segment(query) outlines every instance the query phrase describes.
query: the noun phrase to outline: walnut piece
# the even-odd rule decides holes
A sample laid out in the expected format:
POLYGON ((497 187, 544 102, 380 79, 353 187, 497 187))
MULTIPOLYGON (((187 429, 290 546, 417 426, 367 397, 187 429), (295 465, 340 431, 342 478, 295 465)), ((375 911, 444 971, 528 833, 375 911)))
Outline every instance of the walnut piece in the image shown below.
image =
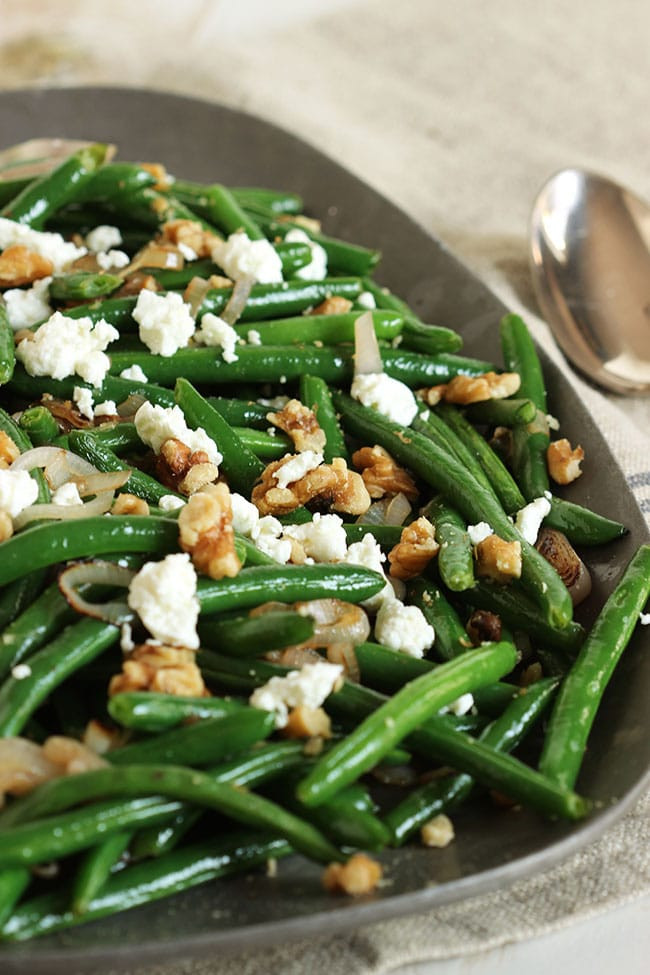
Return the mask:
POLYGON ((287 723, 282 730, 283 736, 294 739, 309 738, 317 738, 326 739, 331 738, 331 722, 328 714, 321 708, 314 709, 303 706, 294 707, 289 713, 287 723))
POLYGON ((492 533, 475 547, 478 574, 489 578, 498 583, 507 583, 513 578, 520 578, 522 568, 521 545, 519 541, 509 542, 492 533))
POLYGON ((214 579, 236 576, 242 567, 235 550, 235 538, 232 523, 232 510, 229 490, 226 484, 220 483, 215 485, 209 485, 203 490, 192 495, 186 505, 182 508, 178 518, 181 549, 190 553, 196 569, 214 579))
POLYGON ((67 775, 76 774, 98 768, 104 767, 108 764, 94 751, 84 743, 72 738, 64 736, 51 736, 43 743, 43 754, 45 758, 51 761, 61 769, 61 774, 67 775))
POLYGON ((334 314, 348 313, 354 304, 348 299, 341 296, 329 296, 316 306, 308 313, 311 315, 334 314))
POLYGON ((3 542, 12 537, 14 531, 12 517, 5 511, 0 511, 0 542, 3 542))
POLYGON ((191 451, 189 447, 181 441, 175 438, 170 438, 162 444, 160 452, 156 458, 156 474, 159 480, 166 486, 185 494, 190 495, 200 490, 217 479, 219 475, 218 467, 210 462, 207 454, 204 450, 191 451))
POLYGON ((392 496, 402 493, 411 501, 418 497, 418 490, 412 477, 404 468, 400 467, 388 452, 382 446, 376 445, 372 447, 367 446, 359 449, 352 456, 352 460, 356 468, 361 470, 364 483, 371 498, 381 498, 387 495, 392 496))
POLYGON ((358 515, 363 514, 370 507, 371 499, 360 475, 348 469, 343 458, 335 458, 331 465, 321 464, 316 468, 307 472, 303 477, 283 488, 277 486, 276 472, 293 457, 289 456, 269 464, 263 472, 261 482, 254 487, 251 499, 262 515, 272 514, 277 515, 285 514, 302 505, 310 504, 320 510, 331 510, 358 515))
POLYGON ((126 276, 122 285, 118 290, 112 293, 111 297, 130 297, 139 294, 140 291, 145 290, 157 291, 160 290, 157 280, 153 275, 140 271, 135 271, 126 276))
POLYGON ((149 515, 149 505, 145 500, 127 492, 118 495, 111 508, 111 513, 115 515, 149 515))
POLYGON ((182 244, 192 249, 200 258, 210 257, 212 249, 219 238, 214 234, 205 230, 199 222, 187 219, 179 219, 165 222, 161 229, 161 240, 177 245, 182 244))
POLYGON ((173 180, 168 173, 164 165, 158 161, 151 163, 141 163, 139 167, 150 173, 156 181, 153 187, 153 189, 163 192, 167 190, 171 187, 173 180))
POLYGON ((43 782, 64 775, 69 775, 105 766, 106 762, 90 749, 79 741, 61 736, 48 737, 42 746, 22 737, 9 737, 0 739, 0 808, 4 803, 4 794, 19 795, 26 794, 43 782))
POLYGON ((3 431, 0 431, 0 469, 5 469, 11 465, 20 455, 20 450, 11 437, 3 431))
POLYGON ((502 373, 488 372, 481 375, 472 377, 464 375, 458 375, 452 378, 449 383, 420 390, 418 394, 428 405, 435 405, 442 400, 452 403, 464 405, 488 400, 505 398, 511 396, 519 389, 521 382, 519 374, 515 373, 502 373))
POLYGON ((325 434, 320 426, 313 410, 304 405, 298 399, 290 399, 279 412, 269 412, 266 418, 271 424, 287 433, 293 442, 296 451, 301 452, 311 450, 321 454, 326 444, 325 434))
POLYGON ((355 896, 371 893, 377 886, 382 876, 382 869, 380 864, 363 853, 356 853, 345 863, 332 863, 328 865, 323 874, 322 881, 324 888, 328 891, 334 893, 342 893, 355 896))
POLYGON ((556 483, 566 485, 577 479, 582 473, 580 465, 584 457, 584 449, 579 445, 573 450, 568 439, 563 438, 550 443, 547 449, 547 463, 549 474, 556 483))
POLYGON ((189 649, 146 643, 136 646, 123 662, 122 672, 112 677, 109 686, 109 697, 124 691, 147 690, 181 696, 208 696, 201 673, 196 663, 194 652, 189 649))
POLYGON ((52 262, 31 251, 23 245, 12 245, 4 250, 0 255, 0 288, 11 288, 32 283, 53 273, 53 266, 52 262))
POLYGON ((444 814, 439 814, 424 824, 421 828, 420 834, 423 845, 430 847, 443 848, 450 844, 454 838, 454 830, 452 821, 444 814))
POLYGON ((404 580, 411 579, 421 574, 431 560, 439 550, 439 546, 435 539, 435 529, 431 522, 425 517, 420 517, 409 525, 403 528, 399 542, 389 553, 390 573, 392 577, 404 580))

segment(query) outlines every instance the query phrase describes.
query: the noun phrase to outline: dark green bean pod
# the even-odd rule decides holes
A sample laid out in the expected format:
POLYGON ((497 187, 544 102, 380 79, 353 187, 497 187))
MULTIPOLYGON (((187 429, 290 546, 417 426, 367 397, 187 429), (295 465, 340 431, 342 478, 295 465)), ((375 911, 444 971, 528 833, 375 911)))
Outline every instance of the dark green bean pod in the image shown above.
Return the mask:
MULTIPOLYGON (((31 401, 38 399, 48 393, 60 400, 72 400, 75 386, 92 389, 95 401, 112 400, 118 404, 122 403, 132 394, 142 396, 150 402, 166 407, 174 405, 173 391, 154 384, 124 379, 118 376, 107 375, 99 390, 80 380, 79 376, 72 376, 63 380, 54 380, 48 377, 32 377, 17 363, 12 379, 7 388, 12 394, 31 401)), ((129 363, 124 363, 123 368, 127 368, 129 363)))
POLYGON ((268 238, 273 239, 279 236, 283 238, 292 229, 301 229, 315 243, 319 244, 326 251, 329 268, 343 274, 366 275, 378 263, 381 257, 380 251, 371 249, 309 230, 305 231, 305 227, 290 220, 279 222, 263 223, 262 226, 268 238))
POLYGON ((38 230, 42 229, 48 218, 59 209, 76 197, 82 186, 105 160, 108 146, 97 143, 78 150, 52 171, 31 182, 0 211, 0 216, 9 218, 38 230))
POLYGON ((435 634, 434 653, 443 659, 450 659, 471 649, 472 644, 457 613, 439 587, 434 581, 420 578, 408 582, 408 600, 420 608, 429 624, 433 626, 435 634))
POLYGON ((0 177, 0 206, 4 206, 12 200, 21 192, 35 180, 36 176, 31 176, 10 178, 0 177))
POLYGON ((58 584, 53 584, 38 596, 11 622, 7 625, 0 637, 0 681, 17 664, 23 661, 31 653, 39 648, 75 617, 75 613, 68 605, 58 588, 58 584))
POLYGON ((40 405, 31 407, 23 411, 19 419, 19 425, 25 432, 35 447, 50 443, 59 435, 59 426, 51 412, 44 406, 40 405))
POLYGON ((581 506, 560 498, 552 497, 551 502, 551 510, 544 520, 544 525, 555 529, 564 533, 572 544, 586 546, 605 544, 621 537, 627 533, 627 528, 622 524, 581 506))
POLYGON ((204 228, 216 234, 216 229, 209 224, 172 195, 168 193, 163 193, 151 186, 147 186, 134 189, 115 190, 110 201, 110 210, 125 218, 132 223, 136 223, 155 230, 168 222, 176 220, 189 220, 201 223, 204 228))
MULTIPOLYGON (((362 288, 361 281, 357 278, 328 278, 318 282, 306 282, 300 279, 286 281, 276 284, 257 284, 252 287, 246 306, 239 321, 256 321, 299 314, 311 307, 316 306, 330 296, 341 296, 352 300, 360 295, 362 288)), ((197 318, 208 312, 218 315, 222 313, 232 295, 232 287, 209 290, 198 312, 197 318)))
POLYGON ((269 612, 258 615, 245 615, 225 616, 209 619, 199 624, 199 635, 202 645, 213 647, 222 653, 239 657, 260 656, 269 651, 299 644, 310 639, 314 631, 314 622, 312 617, 290 610, 269 612))
POLYGON ((423 513, 434 523, 436 540, 440 546, 437 559, 437 566, 442 582, 452 591, 462 591, 470 588, 475 584, 473 550, 467 531, 467 526, 454 509, 436 497, 426 507, 423 513))
MULTIPOLYGON (((65 317, 75 319, 86 317, 90 318, 92 322, 96 322, 103 318, 121 332, 136 331, 137 325, 132 315, 137 299, 129 296, 118 298, 106 298, 65 309, 65 317)), ((32 328, 36 331, 41 323, 36 323, 32 328)))
POLYGON ((94 659, 116 642, 119 636, 119 628, 87 617, 67 627, 49 643, 31 655, 29 659, 30 674, 19 679, 10 675, 0 687, 0 737, 20 734, 26 723, 37 708, 48 696, 54 688, 60 685, 68 676, 94 659))
MULTIPOLYGON (((28 450, 33 446, 27 434, 12 417, 0 406, 0 431, 8 435, 22 453, 28 450)), ((38 502, 45 502, 50 500, 50 492, 44 476, 40 469, 33 469, 30 473, 33 479, 37 482, 38 488, 38 502)))
POLYGON ((29 885, 31 878, 31 873, 28 868, 21 866, 0 870, 0 930, 10 917, 16 905, 29 885))
POLYGON ((133 830, 113 832, 86 853, 75 874, 72 886, 71 908, 74 915, 82 915, 86 913, 92 901, 100 892, 109 878, 113 868, 127 850, 133 836, 133 830))
POLYGON ((388 551, 394 547, 399 542, 402 531, 402 526, 357 522, 343 524, 348 544, 361 541, 366 534, 371 534, 375 539, 383 550, 388 551))
POLYGON ((350 457, 339 422, 334 409, 329 388, 327 384, 322 378, 308 374, 303 374, 300 379, 300 399, 303 404, 314 411, 319 425, 325 434, 326 442, 323 452, 325 463, 331 463, 334 458, 341 457, 350 465, 350 457))
POLYGON ((236 699, 217 697, 188 697, 149 691, 126 691, 110 696, 107 706, 109 715, 119 724, 127 728, 151 733, 165 731, 178 725, 189 719, 193 720, 223 717, 241 709, 244 705, 236 699))
POLYGON ((152 172, 138 165, 127 162, 112 162, 102 166, 90 176, 79 189, 76 198, 78 202, 83 203, 90 202, 95 203, 110 204, 116 195, 128 193, 153 185, 157 180, 152 172))
POLYGON ((473 478, 486 490, 495 494, 488 478, 473 452, 469 449, 467 445, 441 417, 435 410, 426 410, 421 412, 413 419, 412 428, 422 434, 459 461, 473 478))
POLYGON ((181 498, 179 494, 171 489, 166 487, 151 476, 120 459, 107 444, 95 436, 93 432, 88 430, 72 430, 69 435, 69 444, 72 451, 91 463, 99 470, 104 472, 126 470, 131 472, 129 478, 124 486, 124 490, 154 504, 158 504, 163 497, 171 495, 181 498))
POLYGON ((90 301, 108 295, 120 287, 123 282, 121 277, 111 273, 103 272, 78 271, 54 276, 49 287, 50 298, 54 301, 59 302, 77 301, 81 302, 90 301))
MULTIPOLYGON (((355 323, 359 316, 359 312, 345 312, 347 313, 298 315, 286 318, 268 319, 258 323, 256 329, 260 336, 262 345, 282 345, 320 343, 327 345, 338 345, 344 343, 353 343, 355 323)), ((371 311, 376 338, 389 341, 401 334, 404 322, 402 318, 392 311, 371 311)), ((236 325, 235 330, 241 338, 246 339, 251 325, 236 325)))
POLYGON ((136 864, 110 877, 101 891, 90 901, 83 915, 77 915, 70 908, 70 891, 64 888, 36 897, 20 906, 1 931, 1 938, 8 941, 21 941, 71 927, 83 921, 94 920, 123 911, 126 905, 133 907, 160 899, 228 874, 246 870, 264 863, 270 858, 278 858, 292 851, 285 841, 254 832, 240 833, 198 843, 168 854, 160 859, 136 864))
POLYGON ((621 579, 601 610, 574 663, 562 684, 549 721, 539 765, 541 771, 553 781, 566 788, 572 788, 579 773, 589 734, 607 684, 639 621, 639 616, 650 596, 650 543, 640 547, 630 561, 621 579))
POLYGON ((494 426, 503 426, 510 427, 530 423, 535 419, 537 410, 532 400, 520 398, 508 398, 504 399, 493 399, 473 404, 465 408, 465 415, 473 423, 494 426))
POLYGON ((232 425, 232 431, 239 439, 244 447, 262 461, 268 463, 273 460, 281 459, 285 454, 294 452, 294 445, 288 436, 278 429, 272 428, 274 433, 232 425))
POLYGON ((4 585, 22 576, 31 569, 53 565, 63 560, 91 557, 124 551, 163 554, 177 550, 178 526, 173 519, 131 515, 126 516, 96 516, 69 522, 38 524, 28 530, 15 535, 3 544, 3 558, 0 564, 0 585, 4 585))
POLYGON ((175 400, 182 410, 189 426, 194 428, 201 427, 215 441, 222 456, 220 470, 226 475, 230 488, 249 497, 254 484, 260 477, 264 470, 264 464, 248 449, 221 415, 192 385, 186 378, 178 378, 174 388, 175 400))
POLYGON ((14 333, 13 329, 10 325, 4 301, 0 297, 0 386, 4 385, 12 378, 15 366, 15 348, 14 333))
POLYGON ((91 434, 96 441, 116 453, 120 452, 131 451, 136 453, 145 449, 139 437, 134 423, 129 421, 114 422, 110 421, 99 426, 91 428, 86 428, 85 432, 91 434))
POLYGON ((270 408, 254 401, 216 396, 207 397, 209 402, 224 418, 231 426, 252 428, 262 431, 266 431, 269 424, 267 417, 270 408))
MULTIPOLYGON (((472 777, 465 773, 456 773, 441 779, 434 780, 414 790, 401 802, 387 813, 384 820, 392 835, 392 844, 399 847, 418 829, 433 817, 455 808, 469 796, 474 784, 472 777)), ((517 692, 499 718, 486 728, 481 735, 481 741, 496 750, 507 752, 514 750, 547 708, 558 685, 558 680, 546 679, 517 692)))
POLYGON ((278 214, 300 214, 303 210, 303 201, 300 195, 292 192, 272 190, 266 188, 232 187, 231 191, 241 206, 247 207, 251 205, 262 207, 268 211, 278 214))

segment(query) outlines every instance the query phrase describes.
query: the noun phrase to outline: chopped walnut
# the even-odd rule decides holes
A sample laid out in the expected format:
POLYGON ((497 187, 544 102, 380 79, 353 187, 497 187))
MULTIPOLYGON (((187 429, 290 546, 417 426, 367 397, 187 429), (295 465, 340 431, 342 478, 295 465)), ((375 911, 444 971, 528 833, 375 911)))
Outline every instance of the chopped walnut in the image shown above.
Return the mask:
POLYGON ((502 373, 488 372, 478 376, 457 375, 451 379, 449 383, 428 388, 419 391, 419 395, 429 405, 435 405, 443 399, 447 402, 464 405, 488 400, 505 398, 511 396, 519 389, 521 382, 519 374, 515 373, 502 373))
POLYGON ((193 650, 148 643, 136 646, 130 654, 124 659, 121 673, 112 677, 109 686, 109 696, 126 691, 139 691, 146 690, 182 696, 208 696, 193 650))
POLYGON ((42 746, 21 737, 9 737, 0 739, 0 808, 4 804, 4 795, 9 794, 16 796, 26 794, 43 782, 64 775, 71 775, 91 769, 105 766, 105 762, 81 742, 61 736, 56 736, 47 739, 42 746))
POLYGON ((202 462, 198 463, 193 463, 185 477, 179 482, 179 490, 184 494, 190 496, 216 481, 219 476, 219 470, 217 466, 209 462, 202 462))
POLYGON ((522 569, 521 546, 519 541, 509 542, 492 533, 475 547, 478 574, 489 578, 498 583, 507 583, 511 578, 520 578, 522 569))
POLYGON ((382 869, 380 864, 363 853, 356 853, 345 863, 330 863, 323 873, 322 882, 326 890, 333 893, 342 893, 354 896, 370 893, 375 889, 382 877, 382 869))
POLYGON ((303 214, 283 214, 278 217, 278 222, 288 222, 299 226, 312 233, 319 233, 321 229, 321 223, 318 219, 307 216, 303 214))
POLYGON ((400 467, 388 452, 382 446, 376 445, 372 447, 363 447, 355 452, 352 456, 352 460, 355 466, 362 471, 362 478, 371 498, 381 498, 387 495, 392 496, 402 493, 412 501, 418 496, 418 491, 414 481, 411 476, 404 468, 400 467))
POLYGON ((50 737, 43 743, 43 755, 61 769, 61 774, 68 775, 76 774, 98 768, 105 767, 107 763, 93 750, 85 744, 75 739, 59 735, 50 737))
POLYGON ((135 271, 126 276, 122 285, 119 289, 111 294, 112 298, 130 297, 139 294, 140 291, 145 290, 157 291, 160 290, 157 280, 153 275, 140 271, 135 271))
POLYGON ((156 181, 153 187, 156 190, 163 192, 169 190, 173 181, 163 164, 158 162, 152 163, 141 163, 140 168, 145 170, 151 174, 156 181))
POLYGON ((323 708, 310 708, 303 706, 299 706, 292 709, 289 713, 287 724, 282 730, 283 736, 291 738, 314 738, 327 739, 331 737, 331 720, 323 708))
POLYGON ((439 814, 424 824, 421 829, 420 834, 423 845, 430 847, 443 848, 450 844, 454 838, 454 830, 452 821, 444 814, 439 814))
POLYGON ((178 519, 181 549, 190 553, 196 569, 214 579, 236 576, 241 568, 241 563, 235 551, 230 494, 227 484, 219 483, 192 495, 186 505, 182 508, 178 519))
POLYGON ((313 308, 309 313, 311 315, 336 314, 340 314, 348 312, 352 308, 353 304, 349 299, 341 296, 329 296, 318 305, 313 308))
POLYGON ((343 458, 335 458, 331 465, 321 464, 316 468, 309 471, 300 479, 291 483, 285 488, 278 487, 275 474, 289 458, 284 458, 268 465, 263 472, 261 482, 254 487, 251 499, 262 515, 272 514, 277 515, 285 514, 302 505, 311 504, 321 509, 328 509, 358 515, 364 513, 370 505, 370 497, 360 475, 355 472, 349 471, 343 458))
POLYGON ((584 457, 584 449, 579 445, 573 450, 568 439, 563 438, 550 443, 547 449, 547 463, 549 474, 557 484, 566 485, 577 479, 582 473, 580 465, 584 457))
POLYGON ((314 411, 304 405, 298 399, 292 399, 278 412, 269 412, 266 417, 270 423, 288 434, 298 452, 312 450, 318 453, 322 452, 326 443, 325 433, 319 425, 314 411))
POLYGON ((53 266, 52 262, 31 251, 23 245, 12 245, 4 250, 0 255, 0 288, 11 288, 32 283, 53 273, 53 266))
POLYGON ((218 239, 216 235, 204 229, 200 222, 187 219, 178 219, 164 223, 161 229, 161 239, 177 246, 182 243, 196 253, 197 257, 204 258, 211 256, 211 251, 218 239))
POLYGON ((0 431, 0 469, 4 469, 10 466, 20 455, 20 450, 13 440, 4 431, 0 431))
POLYGON ((420 517, 409 525, 403 528, 399 542, 389 553, 390 573, 392 577, 404 580, 411 579, 421 574, 431 560, 439 550, 439 546, 435 539, 435 530, 431 522, 426 517, 420 517))
POLYGON ((12 537, 14 529, 13 528, 13 522, 11 516, 5 511, 0 511, 0 542, 6 541, 12 537))
POLYGON ((170 438, 162 444, 160 452, 156 458, 156 473, 158 478, 164 485, 187 495, 191 495, 217 479, 219 475, 218 467, 210 462, 207 453, 202 450, 192 452, 188 446, 176 438, 170 438))
POLYGON ((83 744, 93 752, 98 755, 103 755, 109 752, 110 750, 123 744, 129 732, 115 728, 110 728, 104 725, 96 719, 92 719, 87 724, 83 734, 83 744))
POLYGON ((430 406, 435 406, 443 400, 446 389, 446 385, 444 384, 434 386, 417 390, 417 396, 430 406))
POLYGON ((118 495, 113 504, 111 510, 112 514, 117 515, 149 515, 149 505, 145 500, 127 492, 118 495))

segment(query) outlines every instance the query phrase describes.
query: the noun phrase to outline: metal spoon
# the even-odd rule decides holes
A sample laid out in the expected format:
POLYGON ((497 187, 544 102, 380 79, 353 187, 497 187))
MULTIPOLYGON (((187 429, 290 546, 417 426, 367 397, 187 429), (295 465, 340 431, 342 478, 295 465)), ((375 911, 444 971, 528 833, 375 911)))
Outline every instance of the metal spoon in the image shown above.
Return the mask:
POLYGON ((532 211, 530 233, 530 253, 533 282, 540 306, 560 346, 568 358, 592 380, 610 390, 624 394, 650 394, 650 206, 626 189, 601 176, 576 169, 565 169, 554 175, 540 191, 532 211))

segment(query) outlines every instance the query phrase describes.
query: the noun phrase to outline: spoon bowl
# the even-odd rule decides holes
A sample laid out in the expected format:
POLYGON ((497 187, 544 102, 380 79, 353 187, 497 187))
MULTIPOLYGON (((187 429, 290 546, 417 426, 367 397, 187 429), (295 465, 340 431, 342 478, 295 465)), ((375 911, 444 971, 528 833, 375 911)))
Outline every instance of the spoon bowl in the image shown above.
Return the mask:
POLYGON ((530 229, 530 255, 533 283, 541 309, 565 355, 592 381, 614 392, 631 395, 650 394, 650 206, 628 190, 601 176, 577 169, 565 169, 552 176, 537 195, 532 211, 530 229))

